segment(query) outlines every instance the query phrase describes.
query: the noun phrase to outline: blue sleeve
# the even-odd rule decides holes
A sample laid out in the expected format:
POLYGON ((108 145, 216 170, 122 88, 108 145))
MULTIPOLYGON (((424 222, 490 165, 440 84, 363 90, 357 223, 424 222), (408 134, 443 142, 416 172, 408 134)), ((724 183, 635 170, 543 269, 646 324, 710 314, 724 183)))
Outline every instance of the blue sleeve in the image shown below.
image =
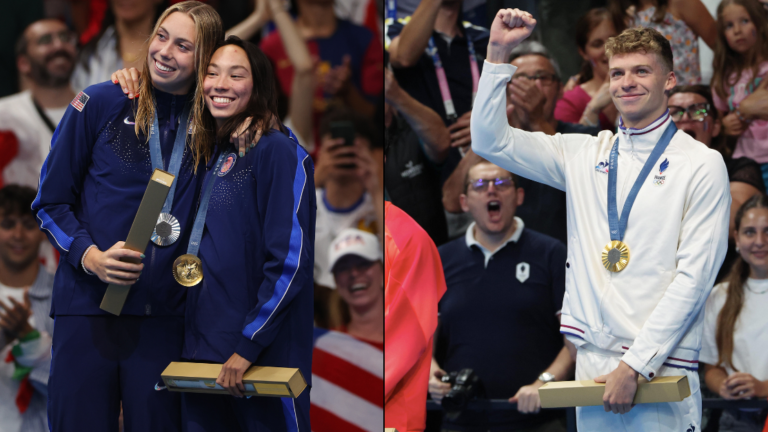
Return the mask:
MULTIPOLYGON (((271 344, 290 312, 292 301, 299 295, 313 289, 314 245, 315 216, 316 212, 312 160, 304 149, 294 141, 276 137, 261 148, 255 168, 252 172, 255 177, 257 190, 256 203, 264 229, 263 236, 265 258, 263 267, 264 279, 258 290, 258 304, 247 314, 242 333, 244 337, 235 349, 238 354, 252 362, 256 360, 263 349, 271 344)), ((305 319, 308 326, 312 326, 313 316, 298 318, 305 319)))
MULTIPOLYGON (((32 210, 36 213, 38 224, 58 250, 62 258, 76 268, 80 267, 80 259, 86 248, 95 243, 76 217, 74 209, 80 200, 80 196, 91 158, 92 149, 102 122, 103 110, 99 103, 99 98, 90 97, 79 112, 71 103, 52 136, 51 149, 42 167, 37 195, 32 205, 32 210)), ((93 86, 82 92, 87 95, 97 96, 93 86)))

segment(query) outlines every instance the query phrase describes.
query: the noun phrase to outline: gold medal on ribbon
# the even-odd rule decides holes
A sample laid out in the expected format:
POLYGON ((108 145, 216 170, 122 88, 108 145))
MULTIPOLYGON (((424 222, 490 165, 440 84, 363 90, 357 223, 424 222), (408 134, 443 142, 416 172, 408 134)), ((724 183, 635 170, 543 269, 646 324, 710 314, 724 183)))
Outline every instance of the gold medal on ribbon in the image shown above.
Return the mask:
POLYGON ((602 262, 606 269, 612 272, 619 272, 626 268, 630 259, 630 251, 627 245, 623 242, 614 240, 607 244, 602 251, 602 262))
POLYGON ((173 276, 178 283, 186 287, 191 287, 201 283, 203 276, 202 262, 196 255, 190 254, 184 254, 176 259, 173 264, 173 276))

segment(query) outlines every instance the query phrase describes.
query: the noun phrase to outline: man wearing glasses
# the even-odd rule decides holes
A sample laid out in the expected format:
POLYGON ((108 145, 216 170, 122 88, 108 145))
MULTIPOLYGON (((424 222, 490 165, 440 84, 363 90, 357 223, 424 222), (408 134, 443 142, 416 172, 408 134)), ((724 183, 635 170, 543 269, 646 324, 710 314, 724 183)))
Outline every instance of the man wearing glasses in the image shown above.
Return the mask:
MULTIPOLYGON (((723 135, 718 111, 714 106, 710 87, 702 85, 676 86, 670 93, 668 104, 670 115, 678 128, 709 147, 721 153, 725 162, 728 174, 732 202, 730 216, 729 235, 733 236, 735 213, 744 202, 756 194, 766 192, 759 163, 748 157, 732 158, 723 135)), ((737 254, 734 249, 735 245, 731 243, 717 279, 718 281, 727 274, 737 254)))
MULTIPOLYGON (((0 172, 2 176, 1 184, 18 184, 37 189, 41 168, 49 152, 53 133, 75 94, 70 85, 76 51, 76 36, 63 22, 52 19, 43 19, 29 25, 17 42, 15 49, 18 71, 28 84, 28 90, 0 99, 0 172)), ((46 241, 41 244, 40 254, 49 272, 54 272, 56 268, 53 247, 46 241)))
POLYGON ((443 431, 532 430, 565 431, 563 413, 559 411, 540 412, 539 387, 548 381, 572 379, 574 363, 559 331, 559 316, 564 294, 566 249, 561 242, 526 227, 522 219, 515 216, 517 207, 524 202, 524 190, 518 186, 519 179, 507 171, 486 161, 480 161, 469 168, 460 198, 462 209, 474 218, 464 237, 452 241, 438 248, 443 266, 447 290, 439 305, 439 326, 436 335, 436 349, 430 375, 430 393, 435 400, 441 400, 452 386, 439 380, 444 375, 470 367, 481 380, 487 399, 506 399, 517 404, 517 409, 480 413, 464 412, 457 419, 446 415, 442 425, 443 431))

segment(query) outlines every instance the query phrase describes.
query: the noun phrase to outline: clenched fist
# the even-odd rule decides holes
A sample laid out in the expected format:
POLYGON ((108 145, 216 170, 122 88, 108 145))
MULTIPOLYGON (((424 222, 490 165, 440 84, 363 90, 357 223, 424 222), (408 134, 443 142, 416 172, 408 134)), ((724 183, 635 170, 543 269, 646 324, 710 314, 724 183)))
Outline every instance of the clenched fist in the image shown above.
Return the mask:
POLYGON ((516 9, 503 9, 498 11, 491 26, 489 43, 487 53, 487 61, 494 63, 506 63, 511 51, 531 34, 536 25, 536 21, 530 13, 516 9))

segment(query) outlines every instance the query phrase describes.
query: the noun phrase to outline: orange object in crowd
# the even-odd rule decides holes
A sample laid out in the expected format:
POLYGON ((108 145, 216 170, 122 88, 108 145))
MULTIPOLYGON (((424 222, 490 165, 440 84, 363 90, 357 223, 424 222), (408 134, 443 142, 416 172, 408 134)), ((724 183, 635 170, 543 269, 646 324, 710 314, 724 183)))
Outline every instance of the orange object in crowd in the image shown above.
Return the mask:
POLYGON ((426 425, 426 405, 433 336, 437 327, 437 310, 438 302, 446 290, 446 286, 441 261, 436 246, 428 235, 413 219, 400 209, 386 201, 385 206, 385 277, 385 424, 385 428, 395 428, 400 432, 424 430, 426 425))

